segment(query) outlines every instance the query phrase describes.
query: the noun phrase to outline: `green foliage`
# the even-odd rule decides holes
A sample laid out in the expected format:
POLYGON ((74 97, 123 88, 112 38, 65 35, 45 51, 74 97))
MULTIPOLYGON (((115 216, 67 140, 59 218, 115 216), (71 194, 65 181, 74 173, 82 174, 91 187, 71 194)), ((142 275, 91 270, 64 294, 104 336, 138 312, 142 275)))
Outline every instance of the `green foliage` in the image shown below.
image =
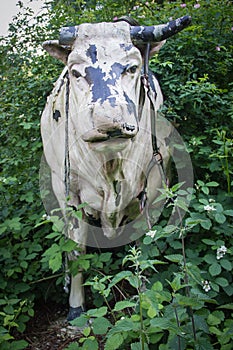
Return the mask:
POLYGON ((82 255, 68 266, 73 275, 81 268, 85 271, 86 287, 90 289, 92 299, 87 301, 90 310, 73 323, 84 329, 79 341, 69 345, 68 349, 98 349, 98 340, 103 338, 105 349, 160 349, 219 349, 228 350, 232 348, 233 321, 232 280, 233 250, 232 246, 233 220, 232 200, 233 88, 232 2, 227 0, 185 1, 186 7, 179 1, 94 1, 60 0, 44 2, 47 11, 33 19, 33 13, 21 3, 20 14, 11 22, 9 34, 6 38, 1 38, 1 110, 0 114, 1 128, 0 197, 2 208, 0 215, 0 259, 1 263, 0 280, 0 350, 23 349, 27 346, 25 340, 14 340, 15 329, 22 333, 28 321, 34 314, 35 303, 41 298, 61 302, 65 300, 61 285, 65 275, 64 254, 78 248, 75 243, 63 236, 63 222, 56 213, 43 219, 44 211, 39 193, 38 177, 42 147, 39 128, 40 116, 49 93, 62 68, 61 64, 42 52, 41 43, 47 39, 57 39, 60 26, 87 22, 110 21, 115 17, 130 15, 143 24, 149 25, 167 22, 171 17, 175 18, 188 14, 192 16, 192 25, 180 34, 168 40, 158 55, 151 58, 151 68, 159 77, 165 100, 161 112, 174 123, 185 141, 191 157, 195 174, 195 189, 185 194, 193 199, 181 226, 165 225, 172 209, 185 209, 185 203, 175 200, 182 184, 177 184, 161 190, 160 199, 171 200, 158 224, 147 233, 144 224, 138 224, 134 230, 140 233, 146 232, 139 247, 126 247, 119 253, 106 252, 82 255))

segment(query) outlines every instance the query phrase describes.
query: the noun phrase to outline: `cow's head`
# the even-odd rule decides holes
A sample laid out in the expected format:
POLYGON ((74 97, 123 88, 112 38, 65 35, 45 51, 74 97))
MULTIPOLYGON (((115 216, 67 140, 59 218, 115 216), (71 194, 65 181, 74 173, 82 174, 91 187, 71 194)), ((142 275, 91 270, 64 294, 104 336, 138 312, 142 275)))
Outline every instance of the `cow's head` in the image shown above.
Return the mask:
POLYGON ((136 135, 139 129, 139 100, 141 80, 140 80, 144 49, 147 43, 151 43, 151 52, 155 54, 162 45, 165 39, 179 31, 189 24, 190 18, 186 17, 167 23, 169 24, 148 27, 132 26, 125 22, 88 24, 82 24, 78 26, 62 28, 59 41, 46 41, 43 46, 52 56, 61 60, 68 66, 70 81, 70 111, 72 123, 77 133, 84 141, 93 143, 122 138, 121 139, 126 141, 136 135))

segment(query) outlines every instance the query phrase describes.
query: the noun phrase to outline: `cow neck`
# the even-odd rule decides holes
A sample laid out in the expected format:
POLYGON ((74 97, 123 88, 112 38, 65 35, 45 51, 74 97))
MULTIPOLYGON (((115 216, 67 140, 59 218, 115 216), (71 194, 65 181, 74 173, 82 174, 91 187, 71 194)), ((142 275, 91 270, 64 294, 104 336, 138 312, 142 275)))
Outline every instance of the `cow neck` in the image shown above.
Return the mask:
POLYGON ((144 90, 149 100, 150 104, 151 133, 152 147, 153 152, 152 157, 148 165, 147 169, 144 183, 144 187, 140 195, 140 210, 142 213, 145 209, 145 213, 147 220, 147 224, 150 230, 152 226, 150 222, 148 210, 147 191, 148 178, 152 169, 157 165, 159 169, 161 177, 163 182, 166 183, 166 176, 164 167, 162 154, 160 153, 157 141, 156 130, 156 115, 149 79, 149 62, 150 44, 148 43, 145 50, 144 59, 143 73, 141 79, 144 90))

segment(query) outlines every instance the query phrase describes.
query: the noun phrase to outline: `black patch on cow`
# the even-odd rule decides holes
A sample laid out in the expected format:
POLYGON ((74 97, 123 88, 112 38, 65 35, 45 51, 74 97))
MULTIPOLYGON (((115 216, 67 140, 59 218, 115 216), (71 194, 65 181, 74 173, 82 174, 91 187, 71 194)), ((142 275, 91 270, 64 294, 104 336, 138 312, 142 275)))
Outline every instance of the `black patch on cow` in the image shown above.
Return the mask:
POLYGON ((126 67, 121 64, 116 62, 117 63, 114 63, 111 67, 110 76, 111 74, 111 76, 114 80, 119 78, 124 71, 125 71, 126 67))
POLYGON ((124 91, 124 96, 127 103, 127 108, 129 113, 132 114, 136 115, 136 109, 135 105, 132 100, 128 97, 128 96, 124 91))
POLYGON ((87 67, 85 70, 86 74, 86 79, 90 86, 91 84, 92 86, 92 102, 95 102, 99 100, 102 104, 111 94, 110 89, 108 85, 107 81, 104 80, 106 74, 102 72, 102 70, 100 67, 96 68, 91 67, 87 67))
POLYGON ((100 101, 100 103, 102 103, 107 100, 108 100, 112 107, 116 107, 116 100, 115 96, 111 97, 111 93, 110 86, 112 86, 116 85, 116 82, 124 72, 126 68, 122 64, 118 63, 114 63, 111 67, 111 69, 109 73, 110 77, 111 78, 105 79, 106 75, 106 73, 104 73, 100 67, 95 68, 91 67, 88 67, 85 69, 86 77, 85 77, 90 86, 91 84, 92 86, 92 102, 100 101))
POLYGON ((130 51, 134 46, 131 44, 127 44, 127 45, 123 43, 124 44, 120 44, 120 47, 124 49, 126 51, 130 51))
POLYGON ((121 183, 119 181, 115 180, 114 179, 113 184, 114 190, 116 194, 116 198, 115 203, 117 207, 120 203, 121 197, 120 193, 121 191, 121 183))
POLYGON ((90 57, 93 64, 94 64, 98 61, 97 58, 97 49, 95 45, 89 45, 89 47, 86 52, 87 57, 90 57))
POLYGON ((89 214, 86 214, 86 218, 88 223, 89 224, 95 227, 101 227, 101 220, 98 218, 97 220, 93 215, 89 214))
POLYGON ((61 116, 61 114, 59 110, 55 110, 55 112, 53 114, 53 118, 57 123, 58 121, 61 116))

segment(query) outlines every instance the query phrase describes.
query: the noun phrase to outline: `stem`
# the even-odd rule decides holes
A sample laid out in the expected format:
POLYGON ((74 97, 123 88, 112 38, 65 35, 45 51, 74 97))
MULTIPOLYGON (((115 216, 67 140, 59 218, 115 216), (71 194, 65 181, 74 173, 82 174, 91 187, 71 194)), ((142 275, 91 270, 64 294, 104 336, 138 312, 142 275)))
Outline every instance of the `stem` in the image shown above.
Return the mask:
MULTIPOLYGON (((176 320, 178 327, 180 327, 180 323, 179 320, 176 306, 174 306, 174 309, 176 320)), ((180 335, 176 336, 178 337, 178 350, 181 350, 181 342, 180 335)), ((174 301, 174 298, 173 299, 174 301)))
POLYGON ((107 299, 103 294, 103 297, 107 306, 108 307, 113 318, 116 323, 117 320, 113 311, 107 300, 107 299))
POLYGON ((143 326, 143 322, 142 307, 142 294, 139 289, 138 291, 139 295, 139 302, 140 312, 140 316, 141 332, 140 338, 141 346, 141 350, 144 350, 145 349, 144 344, 145 346, 145 336, 143 326))
MULTIPOLYGON (((188 285, 189 281, 188 275, 187 272, 187 266, 185 248, 185 243, 184 239, 182 223, 182 219, 179 206, 177 209, 179 217, 181 224, 181 228, 180 233, 182 245, 182 252, 184 264, 184 280, 187 285, 185 289, 186 290, 186 294, 189 298, 190 296, 190 289, 188 285)), ((193 333, 194 339, 195 342, 197 339, 196 334, 196 330, 194 316, 192 307, 190 306, 191 307, 187 307, 187 313, 190 315, 191 319, 193 333)))
POLYGON ((141 278, 140 274, 138 261, 136 261, 136 274, 138 281, 138 287, 137 289, 139 297, 139 304, 140 320, 140 324, 141 332, 140 336, 141 350, 144 350, 145 348, 145 338, 143 322, 142 302, 141 282, 141 278))
POLYGON ((226 142, 224 142, 224 146, 225 162, 225 174, 227 178, 227 190, 229 194, 231 190, 231 186, 230 177, 229 170, 228 155, 228 149, 226 145, 226 142))
MULTIPOLYGON (((187 285, 185 289, 186 289, 186 294, 189 298, 190 296, 190 289, 188 285, 189 281, 188 275, 187 272, 186 256, 185 251, 185 244, 184 240, 183 231, 181 228, 181 234, 182 248, 182 252, 184 263, 184 280, 187 285)), ((190 316, 191 319, 193 334, 195 342, 197 340, 196 333, 195 323, 193 311, 192 307, 190 306, 191 307, 187 307, 187 312, 190 316)))
POLYGON ((52 279, 59 277, 64 275, 64 273, 61 273, 54 275, 43 278, 35 281, 29 282, 29 285, 38 283, 46 281, 52 279))

